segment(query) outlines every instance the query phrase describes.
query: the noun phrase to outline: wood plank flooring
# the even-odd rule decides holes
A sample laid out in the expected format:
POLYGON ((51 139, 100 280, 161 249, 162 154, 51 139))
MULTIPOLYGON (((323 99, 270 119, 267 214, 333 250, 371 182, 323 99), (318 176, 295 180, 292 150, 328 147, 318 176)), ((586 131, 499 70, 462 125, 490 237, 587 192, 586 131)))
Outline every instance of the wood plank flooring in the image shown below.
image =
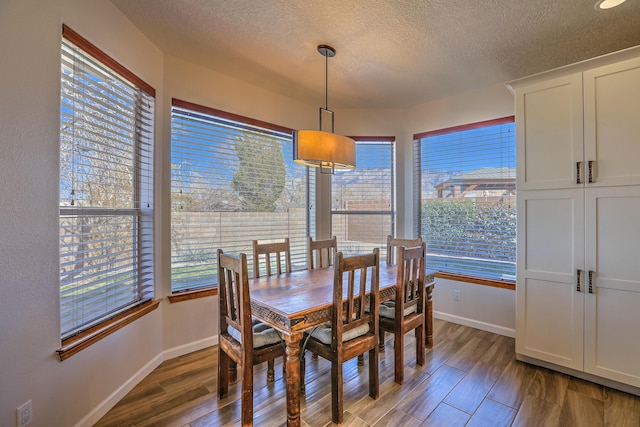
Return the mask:
MULTIPOLYGON (((513 426, 640 427, 640 397, 635 396, 549 370, 515 361, 514 339, 435 319, 434 329, 435 347, 427 352, 425 366, 415 366, 415 342, 411 334, 407 334, 405 356, 405 383, 401 387, 394 382, 392 336, 387 333, 386 352, 380 355, 380 397, 377 401, 368 397, 368 368, 358 367, 356 359, 344 364, 345 426, 469 426, 513 426)), ((99 421, 95 426, 167 426, 194 427, 239 425, 240 415, 239 386, 234 383, 227 398, 219 402, 216 395, 217 347, 212 347, 163 362, 99 421)), ((306 395, 301 402, 302 421, 305 426, 331 426, 330 364, 322 358, 314 362, 307 353, 307 374, 306 395)), ((279 426, 286 420, 285 389, 280 360, 276 362, 276 382, 266 383, 266 364, 256 367, 254 383, 254 426, 279 426)))

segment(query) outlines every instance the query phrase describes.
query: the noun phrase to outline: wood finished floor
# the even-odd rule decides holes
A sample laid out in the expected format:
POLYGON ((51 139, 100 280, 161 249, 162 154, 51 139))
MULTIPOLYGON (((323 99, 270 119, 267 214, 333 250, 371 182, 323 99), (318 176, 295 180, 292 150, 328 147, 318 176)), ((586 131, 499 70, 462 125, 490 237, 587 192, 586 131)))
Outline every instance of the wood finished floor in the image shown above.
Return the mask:
MULTIPOLYGON (((414 338, 407 334, 405 357, 405 385, 399 386, 393 382, 393 363, 392 336, 387 334, 385 354, 380 354, 380 397, 377 401, 368 397, 366 357, 364 367, 358 367, 355 359, 344 364, 345 426, 470 426, 511 426, 640 427, 640 397, 635 396, 549 370, 515 361, 514 339, 435 319, 434 327, 435 347, 427 352, 425 366, 415 366, 414 338)), ((239 425, 240 414, 239 385, 234 383, 227 398, 219 402, 216 395, 217 347, 212 347, 163 362, 98 422, 95 426, 183 426, 194 427, 239 425)), ((330 364, 322 359, 313 362, 307 354, 307 395, 300 401, 303 426, 331 426, 330 379, 330 364)), ((266 364, 256 367, 254 378, 254 426, 279 426, 286 420, 285 391, 280 360, 276 362, 276 382, 266 383, 266 364)))

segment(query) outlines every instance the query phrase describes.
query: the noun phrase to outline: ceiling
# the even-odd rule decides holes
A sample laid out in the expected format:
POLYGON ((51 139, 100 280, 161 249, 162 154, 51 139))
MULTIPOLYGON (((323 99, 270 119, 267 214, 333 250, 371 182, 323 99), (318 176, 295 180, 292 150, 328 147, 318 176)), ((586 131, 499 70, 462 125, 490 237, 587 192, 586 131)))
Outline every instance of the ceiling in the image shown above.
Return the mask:
POLYGON ((329 108, 405 108, 461 92, 500 83, 640 44, 640 0, 628 0, 618 7, 603 11, 594 9, 595 0, 304 0, 111 0, 115 5, 164 52, 289 96, 324 106, 325 76, 325 58, 316 51, 317 44, 329 44, 337 50, 336 57, 328 59, 329 108))

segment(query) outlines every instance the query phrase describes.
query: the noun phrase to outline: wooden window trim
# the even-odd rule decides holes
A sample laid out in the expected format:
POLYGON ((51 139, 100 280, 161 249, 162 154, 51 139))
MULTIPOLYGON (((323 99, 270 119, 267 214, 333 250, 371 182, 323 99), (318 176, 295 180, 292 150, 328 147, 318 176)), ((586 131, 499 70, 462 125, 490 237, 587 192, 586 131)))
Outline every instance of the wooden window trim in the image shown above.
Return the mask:
POLYGON ((62 341, 62 345, 60 349, 56 350, 60 360, 63 361, 103 339, 116 331, 158 308, 160 299, 145 302, 119 314, 112 318, 84 331, 62 341))
POLYGON ((171 295, 167 297, 170 303, 174 303, 189 300, 213 296, 218 294, 218 288, 213 286, 209 287, 191 290, 176 292, 171 295))
POLYGON ((477 284, 487 286, 500 288, 514 290, 516 289, 516 282, 514 281, 500 280, 481 278, 457 274, 442 272, 436 272, 434 277, 438 278, 457 281, 477 284))

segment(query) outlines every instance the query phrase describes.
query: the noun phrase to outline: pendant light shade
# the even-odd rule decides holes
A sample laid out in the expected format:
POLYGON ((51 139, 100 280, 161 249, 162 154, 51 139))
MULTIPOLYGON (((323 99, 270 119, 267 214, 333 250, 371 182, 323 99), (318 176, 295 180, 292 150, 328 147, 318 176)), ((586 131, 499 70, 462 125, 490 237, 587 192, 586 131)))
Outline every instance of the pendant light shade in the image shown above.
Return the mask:
POLYGON ((309 166, 316 167, 320 167, 323 172, 329 169, 354 169, 356 164, 355 141, 348 137, 328 132, 309 130, 300 130, 295 132, 294 139, 294 160, 298 163, 309 166))
POLYGON ((332 173, 336 170, 350 170, 356 167, 355 141, 351 138, 334 133, 334 112, 328 109, 328 82, 327 78, 328 64, 328 58, 335 56, 335 49, 326 45, 318 45, 318 52, 325 57, 325 108, 320 108, 319 121, 319 130, 302 130, 294 131, 293 140, 293 153, 294 161, 300 164, 313 167, 319 167, 322 173, 332 173), (323 131, 322 122, 323 112, 331 114, 331 132, 323 131))

